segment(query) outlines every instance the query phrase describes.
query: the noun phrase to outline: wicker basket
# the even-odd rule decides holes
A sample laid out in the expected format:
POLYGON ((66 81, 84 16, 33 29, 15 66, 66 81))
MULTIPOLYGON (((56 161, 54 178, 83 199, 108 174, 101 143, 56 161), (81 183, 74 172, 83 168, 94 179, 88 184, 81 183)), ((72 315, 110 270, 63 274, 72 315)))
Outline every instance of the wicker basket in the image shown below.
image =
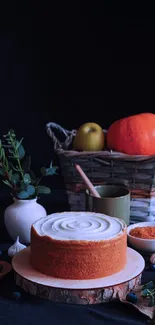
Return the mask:
POLYGON ((85 211, 85 186, 80 176, 75 168, 75 163, 80 165, 88 177, 94 185, 105 184, 114 184, 125 185, 130 190, 131 196, 131 202, 130 215, 131 223, 142 221, 151 221, 155 220, 155 156, 131 156, 117 152, 102 151, 96 152, 79 152, 71 150, 71 145, 74 137, 76 134, 76 130, 68 131, 58 124, 50 122, 46 126, 47 133, 53 141, 53 147, 55 152, 59 159, 60 165, 60 172, 64 179, 70 209, 76 211, 85 211), (63 141, 59 141, 62 136, 66 139, 63 141))

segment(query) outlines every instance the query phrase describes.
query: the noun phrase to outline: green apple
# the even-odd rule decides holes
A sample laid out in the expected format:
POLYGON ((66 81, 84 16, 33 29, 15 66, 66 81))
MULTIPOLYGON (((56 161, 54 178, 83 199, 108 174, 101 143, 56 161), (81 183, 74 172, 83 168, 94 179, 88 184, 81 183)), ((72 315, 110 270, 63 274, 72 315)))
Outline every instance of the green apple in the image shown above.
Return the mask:
POLYGON ((73 150, 80 151, 99 151, 104 149, 105 140, 105 136, 103 130, 100 125, 97 124, 92 122, 87 122, 89 123, 85 123, 79 127, 73 141, 73 150))

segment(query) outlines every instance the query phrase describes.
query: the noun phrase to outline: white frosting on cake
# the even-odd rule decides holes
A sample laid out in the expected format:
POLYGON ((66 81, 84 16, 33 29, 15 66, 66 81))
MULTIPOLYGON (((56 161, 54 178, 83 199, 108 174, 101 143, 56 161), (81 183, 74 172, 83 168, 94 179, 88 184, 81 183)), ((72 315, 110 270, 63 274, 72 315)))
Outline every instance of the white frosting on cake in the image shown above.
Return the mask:
POLYGON ((53 239, 58 240, 76 240, 97 241, 104 240, 116 237, 123 232, 127 225, 121 220, 117 218, 111 217, 103 214, 90 212, 63 212, 61 213, 54 213, 46 217, 40 219, 36 221, 33 225, 38 235, 43 236, 47 236, 53 239))

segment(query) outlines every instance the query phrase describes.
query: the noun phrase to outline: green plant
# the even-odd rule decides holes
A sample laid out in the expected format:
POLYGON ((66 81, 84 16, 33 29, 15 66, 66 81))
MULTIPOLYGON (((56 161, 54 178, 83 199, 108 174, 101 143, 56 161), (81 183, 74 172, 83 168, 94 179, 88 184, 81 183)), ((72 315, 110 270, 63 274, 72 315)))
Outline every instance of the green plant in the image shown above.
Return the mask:
POLYGON ((49 168, 42 167, 40 171, 41 173, 40 177, 36 177, 35 173, 31 170, 31 157, 25 155, 25 150, 22 144, 23 138, 19 141, 17 140, 15 132, 13 130, 9 130, 7 134, 2 136, 4 137, 0 141, 0 172, 1 178, 3 183, 9 186, 12 196, 18 199, 32 199, 36 197, 40 194, 48 194, 52 191, 46 186, 39 185, 43 177, 48 176, 52 176, 50 175, 56 174, 57 166, 53 166, 51 161, 49 168))
POLYGON ((149 306, 154 306, 155 304, 155 285, 153 281, 151 281, 143 285, 142 290, 142 297, 147 298, 151 299, 150 300, 150 302, 149 306))

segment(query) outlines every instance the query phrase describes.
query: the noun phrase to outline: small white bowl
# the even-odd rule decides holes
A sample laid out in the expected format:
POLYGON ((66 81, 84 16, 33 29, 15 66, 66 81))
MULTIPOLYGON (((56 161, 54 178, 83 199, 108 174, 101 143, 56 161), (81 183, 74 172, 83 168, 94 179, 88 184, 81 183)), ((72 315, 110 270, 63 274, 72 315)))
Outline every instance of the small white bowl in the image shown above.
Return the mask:
POLYGON ((128 226, 127 229, 127 238, 129 245, 136 250, 137 249, 139 251, 151 253, 155 253, 155 239, 144 239, 132 236, 129 234, 131 230, 131 229, 135 228, 140 227, 154 226, 155 228, 155 222, 140 222, 128 226))

